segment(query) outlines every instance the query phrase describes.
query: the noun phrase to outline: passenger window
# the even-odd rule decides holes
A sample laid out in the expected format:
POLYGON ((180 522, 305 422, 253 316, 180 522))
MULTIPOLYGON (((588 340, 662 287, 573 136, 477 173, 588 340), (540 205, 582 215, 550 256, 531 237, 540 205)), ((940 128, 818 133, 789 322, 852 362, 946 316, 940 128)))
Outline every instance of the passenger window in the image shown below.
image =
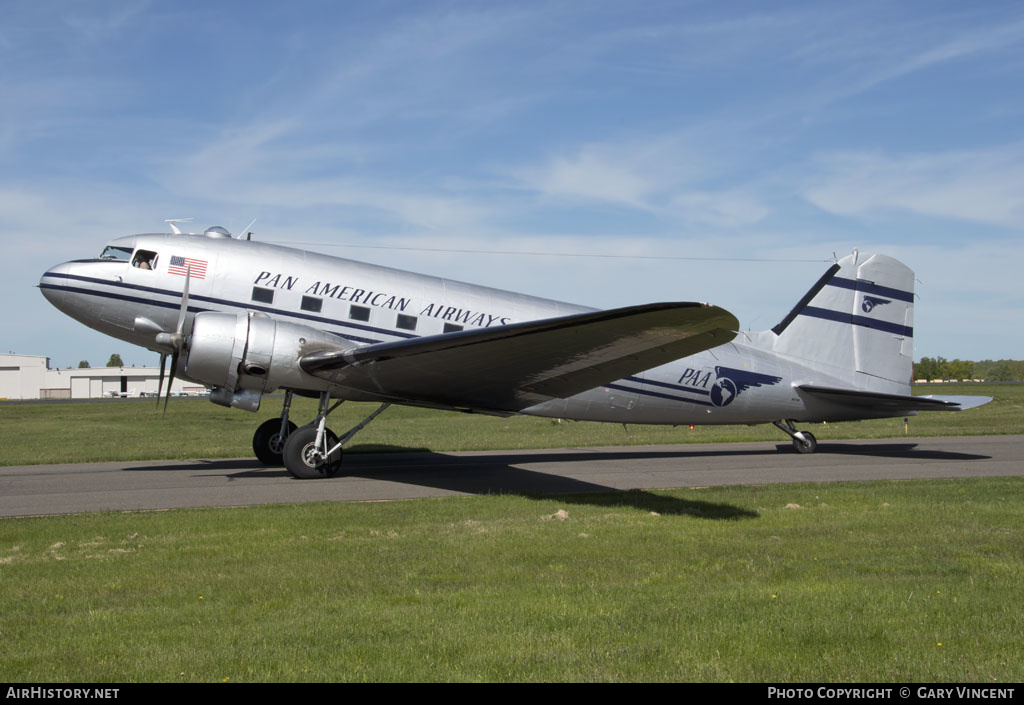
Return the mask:
POLYGON ((137 250, 132 260, 132 266, 139 269, 148 270, 153 270, 156 268, 157 254, 151 251, 137 250))
POLYGON ((302 310, 319 313, 322 309, 322 299, 303 295, 300 306, 302 310))
POLYGON ((252 291, 252 301, 262 303, 272 304, 274 299, 274 290, 260 287, 254 287, 252 291))
POLYGON ((453 332, 461 331, 465 328, 460 325, 448 323, 445 323, 443 332, 446 334, 453 332))
POLYGON ((403 314, 398 314, 396 324, 398 328, 411 331, 416 329, 417 321, 416 317, 403 314))
POLYGON ((370 309, 366 307, 350 305, 349 318, 353 320, 368 322, 370 318, 370 309))

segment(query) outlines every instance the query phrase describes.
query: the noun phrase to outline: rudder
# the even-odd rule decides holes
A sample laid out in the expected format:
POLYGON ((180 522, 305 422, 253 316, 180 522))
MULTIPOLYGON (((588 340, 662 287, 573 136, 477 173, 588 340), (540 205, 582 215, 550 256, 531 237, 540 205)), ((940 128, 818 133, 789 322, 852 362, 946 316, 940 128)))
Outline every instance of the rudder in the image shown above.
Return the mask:
POLYGON ((781 323, 772 329, 775 339, 772 348, 776 353, 801 360, 857 387, 893 393, 908 393, 913 363, 913 325, 914 273, 896 259, 881 254, 861 255, 855 251, 828 270, 781 323))

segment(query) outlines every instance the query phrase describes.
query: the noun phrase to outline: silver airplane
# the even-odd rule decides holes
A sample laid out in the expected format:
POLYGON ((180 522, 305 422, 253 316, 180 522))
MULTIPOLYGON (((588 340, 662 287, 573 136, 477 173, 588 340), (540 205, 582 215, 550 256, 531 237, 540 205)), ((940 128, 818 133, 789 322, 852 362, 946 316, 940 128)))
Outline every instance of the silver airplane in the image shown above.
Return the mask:
POLYGON ((256 456, 267 465, 283 464, 295 478, 329 477, 340 471, 343 445, 392 403, 507 416, 515 414, 627 424, 699 425, 772 423, 788 435, 798 453, 814 453, 817 439, 794 424, 903 416, 921 411, 966 409, 990 401, 988 397, 924 397, 911 395, 914 275, 905 265, 887 256, 852 254, 833 264, 779 324, 766 332, 739 332, 738 320, 724 309, 704 303, 657 303, 601 310, 238 238, 217 226, 201 234, 184 234, 171 222, 172 233, 134 235, 109 241, 98 258, 61 263, 42 274, 39 286, 52 305, 91 328, 161 354, 161 389, 167 356, 171 357, 170 374, 211 387, 211 402, 256 412, 264 394, 285 390, 282 415, 259 426, 252 441, 256 456), (328 416, 344 400, 377 401, 382 406, 340 438, 325 426, 328 416), (316 419, 298 428, 288 414, 295 393, 320 398, 316 419))

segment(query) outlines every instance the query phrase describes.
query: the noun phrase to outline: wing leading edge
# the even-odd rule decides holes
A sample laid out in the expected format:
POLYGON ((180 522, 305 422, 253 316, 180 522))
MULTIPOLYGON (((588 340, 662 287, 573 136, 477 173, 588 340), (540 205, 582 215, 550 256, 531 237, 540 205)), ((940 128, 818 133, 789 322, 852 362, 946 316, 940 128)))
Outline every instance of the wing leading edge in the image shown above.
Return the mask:
POLYGON ((343 387, 386 399, 485 411, 514 412, 553 398, 564 398, 659 365, 729 342, 735 337, 739 321, 725 309, 698 303, 657 303, 539 320, 485 329, 343 349, 320 351, 303 356, 298 362, 305 371, 343 387))

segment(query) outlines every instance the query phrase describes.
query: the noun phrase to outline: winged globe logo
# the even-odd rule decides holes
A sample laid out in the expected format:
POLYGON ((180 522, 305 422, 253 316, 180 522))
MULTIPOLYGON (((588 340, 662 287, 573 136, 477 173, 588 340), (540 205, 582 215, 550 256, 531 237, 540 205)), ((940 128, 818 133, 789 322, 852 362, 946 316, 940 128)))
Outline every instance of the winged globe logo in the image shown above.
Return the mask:
POLYGON ((765 385, 771 386, 779 383, 783 379, 780 377, 721 366, 715 366, 716 379, 710 390, 710 399, 715 406, 722 407, 728 406, 744 391, 749 388, 765 385))
POLYGON ((726 406, 733 401, 737 395, 737 390, 736 385, 730 378, 724 377, 716 380, 712 386, 710 393, 711 402, 716 406, 722 407, 726 406))
POLYGON ((891 303, 891 300, 888 300, 874 297, 864 296, 861 306, 862 310, 866 313, 870 313, 874 307, 886 304, 891 303))

